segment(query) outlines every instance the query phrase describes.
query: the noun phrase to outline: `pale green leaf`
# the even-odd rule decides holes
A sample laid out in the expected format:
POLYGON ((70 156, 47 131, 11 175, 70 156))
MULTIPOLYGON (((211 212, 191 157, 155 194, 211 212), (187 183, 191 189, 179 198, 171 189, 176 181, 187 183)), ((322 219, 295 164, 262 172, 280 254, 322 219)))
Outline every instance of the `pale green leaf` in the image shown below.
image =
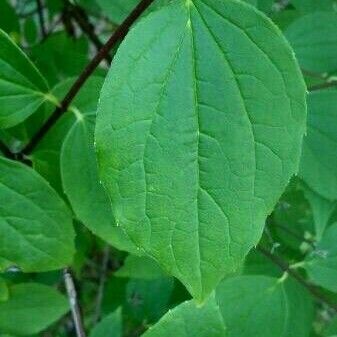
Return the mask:
POLYGON ((7 301, 8 299, 9 294, 7 285, 4 279, 0 278, 0 302, 7 301))
POLYGON ((9 300, 5 302, 0 302, 0 332, 3 333, 12 334, 17 336, 34 334, 39 332, 46 328, 64 315, 69 310, 67 299, 58 292, 54 288, 40 284, 32 283, 12 285, 9 290, 10 294, 9 300))
POLYGON ((337 69, 337 36, 336 32, 337 20, 337 13, 330 11, 332 12, 316 12, 301 17, 288 26, 285 32, 286 36, 293 48, 301 66, 306 70, 317 72, 329 72, 337 69))
POLYGON ((207 302, 202 306, 197 306, 194 301, 189 301, 181 304, 172 310, 170 310, 163 316, 159 322, 142 335, 144 337, 173 337, 171 336, 180 337, 223 337, 227 336, 226 331, 222 317, 214 296, 211 296, 207 302))
POLYGON ((312 253, 306 260, 305 268, 310 278, 314 283, 327 289, 333 292, 337 292, 337 247, 336 243, 337 233, 337 223, 335 223, 326 230, 321 240, 318 244, 316 249, 312 253))
POLYGON ((121 277, 133 278, 148 279, 150 280, 169 276, 160 268, 160 267, 154 260, 146 256, 141 256, 129 255, 125 260, 123 266, 113 274, 116 276, 121 277))
POLYGON ((311 329, 310 325, 313 318, 313 305, 310 296, 297 284, 289 281, 283 282, 275 278, 263 276, 250 275, 252 276, 241 276, 227 279, 220 284, 216 291, 216 297, 225 323, 227 327, 227 337, 254 337, 258 336, 269 337, 308 337, 309 333, 311 329))
POLYGON ((9 128, 23 121, 37 110, 42 103, 48 99, 48 88, 44 79, 37 69, 27 57, 16 45, 4 31, 0 30, 0 103, 1 107, 0 114, 0 128, 9 128))
POLYGON ((122 323, 121 310, 119 307, 116 311, 104 317, 92 330, 89 336, 90 337, 121 337, 122 335, 122 323))
POLYGON ((138 23, 121 45, 101 93, 96 134, 98 159, 103 182, 109 193, 116 220, 139 247, 155 259, 169 273, 179 278, 196 299, 203 300, 213 290, 222 277, 236 269, 250 249, 259 241, 265 221, 288 182, 297 169, 306 115, 304 83, 290 47, 277 28, 253 7, 237 1, 194 0, 175 1, 146 17, 138 23))
POLYGON ((71 262, 74 251, 74 234, 71 215, 64 203, 56 193, 43 178, 30 168, 20 163, 8 160, 0 157, 0 200, 2 200, 0 207, 0 272, 12 267, 17 267, 26 272, 47 271, 62 268, 71 262))
POLYGON ((332 201, 337 199, 337 158, 336 154, 337 140, 337 111, 336 107, 337 101, 337 91, 319 91, 308 94, 308 125, 307 134, 304 139, 302 154, 300 165, 299 175, 311 189, 325 198, 332 201))

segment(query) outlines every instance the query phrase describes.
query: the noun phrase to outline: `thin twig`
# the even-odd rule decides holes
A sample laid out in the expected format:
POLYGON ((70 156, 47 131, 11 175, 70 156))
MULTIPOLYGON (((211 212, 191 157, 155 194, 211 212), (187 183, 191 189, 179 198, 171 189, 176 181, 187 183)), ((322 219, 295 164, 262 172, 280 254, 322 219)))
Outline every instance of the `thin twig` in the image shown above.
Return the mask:
POLYGON ((332 301, 321 293, 316 287, 309 283, 298 273, 294 269, 290 268, 289 264, 281 258, 272 253, 267 249, 263 247, 257 246, 256 250, 269 259, 283 271, 288 273, 292 277, 300 284, 304 287, 317 299, 321 302, 325 303, 335 311, 337 311, 337 303, 332 301))
POLYGON ((95 314, 94 321, 95 325, 99 320, 101 316, 102 301, 103 301, 104 288, 106 280, 109 262, 110 256, 110 247, 108 246, 104 249, 103 253, 102 264, 101 266, 100 277, 97 296, 96 303, 96 309, 95 314))
MULTIPOLYGON (((99 38, 95 32, 95 29, 93 25, 90 21, 88 16, 84 10, 80 7, 77 5, 75 5, 68 3, 69 9, 70 7, 70 12, 72 16, 78 25, 81 29, 87 36, 96 48, 98 52, 104 45, 99 38)), ((105 57, 108 66, 112 63, 112 58, 108 53, 105 57)))
POLYGON ((312 86, 308 88, 309 92, 314 91, 330 88, 335 87, 337 87, 337 80, 332 80, 330 81, 329 81, 315 85, 312 86))
POLYGON ((274 226, 280 229, 289 234, 298 240, 298 241, 307 243, 308 244, 314 249, 316 248, 315 242, 305 238, 288 228, 287 227, 280 224, 276 224, 274 223, 270 225, 271 227, 274 226))
POLYGON ((65 268, 63 272, 64 277, 64 281, 68 297, 72 315, 77 337, 86 337, 86 334, 84 330, 83 322, 79 304, 73 278, 71 273, 69 269, 65 268))
POLYGON ((37 10, 39 21, 42 37, 43 39, 46 38, 47 34, 47 32, 45 24, 43 9, 42 0, 36 0, 37 6, 37 10))
POLYGON ((111 49, 115 46, 117 42, 125 37, 129 29, 147 8, 151 5, 154 0, 142 0, 124 21, 117 29, 106 43, 87 66, 72 86, 62 101, 59 108, 58 106, 54 112, 42 127, 32 138, 22 152, 28 155, 31 153, 39 142, 52 127, 56 122, 67 110, 69 106, 87 80, 97 68, 100 63, 109 53, 111 49))

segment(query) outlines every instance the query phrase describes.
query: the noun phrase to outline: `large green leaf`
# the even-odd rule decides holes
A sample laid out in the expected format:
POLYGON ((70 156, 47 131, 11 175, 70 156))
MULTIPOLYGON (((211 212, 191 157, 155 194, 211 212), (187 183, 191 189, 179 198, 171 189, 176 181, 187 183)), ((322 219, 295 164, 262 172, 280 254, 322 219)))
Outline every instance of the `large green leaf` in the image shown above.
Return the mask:
POLYGON ((337 233, 337 222, 326 230, 321 240, 318 244, 316 249, 306 260, 305 268, 311 280, 318 285, 323 287, 333 292, 337 292, 337 247, 336 243, 337 233))
POLYGON ((302 156, 300 166, 299 175, 311 189, 325 198, 332 201, 337 199, 337 158, 336 154, 337 138, 337 111, 336 107, 337 101, 337 91, 320 91, 318 92, 310 93, 308 97, 308 128, 306 137, 304 138, 302 156))
POLYGON ((5 159, 0 157, 0 242, 0 272, 10 267, 17 267, 26 272, 31 272, 52 270, 64 267, 71 262, 74 251, 74 236, 71 215, 63 202, 45 180, 34 171, 23 164, 5 159))
POLYGON ((116 311, 106 316, 94 327, 89 336, 90 337, 121 337, 122 335, 122 323, 121 310, 119 307, 116 311))
POLYGON ((34 334, 41 331, 60 318, 69 310, 68 307, 67 299, 65 298, 53 288, 41 284, 31 283, 24 284, 20 284, 10 287, 10 297, 8 301, 4 302, 0 302, 0 333, 12 334, 17 336, 34 334))
POLYGON ((285 34, 291 44, 302 67, 306 70, 317 72, 329 72, 337 69, 337 36, 336 32, 337 20, 337 13, 330 11, 332 12, 316 12, 301 17, 288 26, 285 32, 285 34))
POLYGON ((35 112, 42 103, 48 99, 48 87, 43 77, 27 57, 15 44, 6 33, 0 30, 0 103, 1 107, 0 114, 0 128, 6 128, 11 127, 21 122, 35 112))
POLYGON ((226 331, 222 317, 214 296, 212 296, 207 302, 206 304, 200 307, 196 306, 195 301, 190 301, 183 303, 163 316, 159 322, 142 335, 144 337, 169 337, 173 336, 178 337, 223 337, 227 336, 226 331))
POLYGON ((241 276, 228 279, 221 283, 216 292, 216 297, 225 323, 227 327, 227 337, 254 337, 258 336, 269 337, 308 337, 311 330, 311 324, 313 317, 313 305, 310 297, 298 284, 291 282, 280 282, 280 280, 271 277, 251 275, 252 276, 241 276))
POLYGON ((202 300, 210 293, 225 274, 233 271, 252 247, 259 241, 266 217, 271 211, 291 177, 297 169, 306 116, 304 83, 290 47, 276 27, 253 7, 237 1, 193 0, 180 0, 160 9, 139 22, 121 45, 101 93, 96 134, 98 159, 103 182, 109 192, 116 220, 139 247, 157 260, 166 271, 179 278, 196 299, 202 300))

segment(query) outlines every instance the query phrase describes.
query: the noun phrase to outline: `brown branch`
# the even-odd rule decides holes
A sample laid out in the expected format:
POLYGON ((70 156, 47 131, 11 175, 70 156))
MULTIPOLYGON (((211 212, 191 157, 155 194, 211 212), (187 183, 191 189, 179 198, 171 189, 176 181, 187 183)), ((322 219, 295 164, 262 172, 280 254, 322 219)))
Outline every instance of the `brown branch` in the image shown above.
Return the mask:
POLYGON ((63 270, 64 281, 65 285, 71 310, 72 315, 77 337, 86 337, 86 334, 84 329, 82 317, 75 287, 73 278, 71 273, 69 269, 67 268, 63 270))
POLYGON ((332 301, 321 293, 317 288, 311 284, 304 278, 298 273, 293 269, 291 269, 289 264, 281 258, 272 253, 267 249, 259 246, 255 249, 269 259, 283 271, 288 273, 292 277, 300 284, 310 292, 312 296, 313 296, 321 302, 325 303, 335 311, 337 311, 337 303, 332 301))
MULTIPOLYGON (((93 25, 90 21, 88 16, 84 10, 80 7, 78 5, 74 5, 67 2, 67 6, 69 6, 69 10, 72 16, 78 25, 81 29, 87 36, 96 48, 98 52, 104 45, 99 38, 95 32, 95 29, 93 25)), ((108 66, 112 63, 112 58, 108 53, 105 57, 106 63, 107 61, 108 66)))
POLYGON ((23 153, 29 155, 40 141, 56 122, 67 110, 69 106, 87 80, 97 68, 100 63, 109 53, 119 40, 123 39, 127 34, 130 28, 146 9, 151 5, 154 0, 142 0, 124 21, 117 29, 106 43, 87 66, 72 86, 62 101, 59 108, 58 106, 54 112, 42 127, 32 138, 25 148, 23 149, 23 153))

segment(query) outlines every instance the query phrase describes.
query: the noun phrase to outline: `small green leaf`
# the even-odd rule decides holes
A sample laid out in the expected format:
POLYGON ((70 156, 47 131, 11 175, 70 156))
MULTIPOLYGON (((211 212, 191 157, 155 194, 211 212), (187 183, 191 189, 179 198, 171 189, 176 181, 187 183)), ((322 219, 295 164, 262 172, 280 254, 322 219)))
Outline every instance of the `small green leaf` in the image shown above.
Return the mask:
POLYGON ((33 283, 17 284, 9 288, 10 296, 8 301, 4 302, 0 302, 0 331, 3 333, 12 334, 17 336, 34 334, 39 332, 46 328, 64 315, 69 310, 67 299, 65 298, 53 288, 45 285, 33 283))
POLYGON ((37 69, 27 57, 16 45, 4 31, 0 30, 0 103, 1 107, 0 114, 0 128, 8 128, 20 123, 36 111, 43 102, 47 100, 48 87, 44 79, 37 69))
POLYGON ((8 160, 0 157, 0 198, 2 202, 0 206, 0 271, 4 271, 10 267, 17 267, 26 272, 47 271, 62 268, 71 262, 74 251, 74 234, 71 215, 64 203, 43 178, 30 168, 20 163, 8 160))
POLYGON ((8 299, 9 294, 7 285, 4 279, 0 278, 0 302, 7 301, 8 299))
POLYGON ((287 281, 283 282, 275 278, 263 276, 250 275, 252 276, 242 276, 230 278, 222 282, 216 290, 216 297, 225 323, 227 327, 227 337, 254 337, 258 336, 269 337, 308 337, 311 328, 311 324, 313 317, 313 305, 310 296, 296 283, 287 281))
POLYGON ((147 330, 141 337, 173 337, 171 336, 180 337, 227 337, 226 331, 222 317, 214 296, 211 296, 203 306, 197 306, 194 301, 189 301, 181 304, 172 310, 169 310, 161 319, 157 324, 147 330))
POLYGON ((137 245, 156 260, 169 273, 180 279, 194 297, 201 301, 207 297, 224 275, 236 269, 248 252, 260 239, 266 219, 288 183, 291 176, 297 171, 306 117, 305 86, 292 51, 278 29, 263 15, 251 6, 239 1, 193 0, 181 0, 173 2, 139 21, 121 45, 101 93, 96 131, 97 151, 101 177, 110 197, 115 218, 137 245))
POLYGON ((305 268, 310 278, 314 283, 331 291, 337 293, 337 247, 336 243, 337 231, 337 222, 331 226, 327 228, 321 240, 318 244, 316 249, 312 253, 306 260, 305 268))
POLYGON ((120 277, 132 278, 147 279, 151 280, 168 276, 153 259, 145 256, 141 256, 129 255, 124 262, 124 265, 118 270, 114 274, 115 276, 120 277))
MULTIPOLYGON (((330 11, 332 12, 316 12, 301 17, 288 26, 285 32, 287 38, 293 48, 301 66, 306 70, 317 72, 329 72, 337 69, 337 36, 336 32, 337 20, 337 13, 330 11)), ((307 1, 299 0, 303 3, 307 1)))
POLYGON ((337 200, 337 158, 336 154, 337 140, 337 111, 336 107, 337 101, 337 92, 332 90, 326 90, 308 94, 308 125, 307 134, 304 138, 302 154, 300 165, 299 175, 311 189, 325 198, 331 201, 337 200))
POLYGON ((122 323, 121 310, 119 307, 116 311, 104 317, 92 330, 89 336, 90 337, 121 337, 122 335, 122 323))

